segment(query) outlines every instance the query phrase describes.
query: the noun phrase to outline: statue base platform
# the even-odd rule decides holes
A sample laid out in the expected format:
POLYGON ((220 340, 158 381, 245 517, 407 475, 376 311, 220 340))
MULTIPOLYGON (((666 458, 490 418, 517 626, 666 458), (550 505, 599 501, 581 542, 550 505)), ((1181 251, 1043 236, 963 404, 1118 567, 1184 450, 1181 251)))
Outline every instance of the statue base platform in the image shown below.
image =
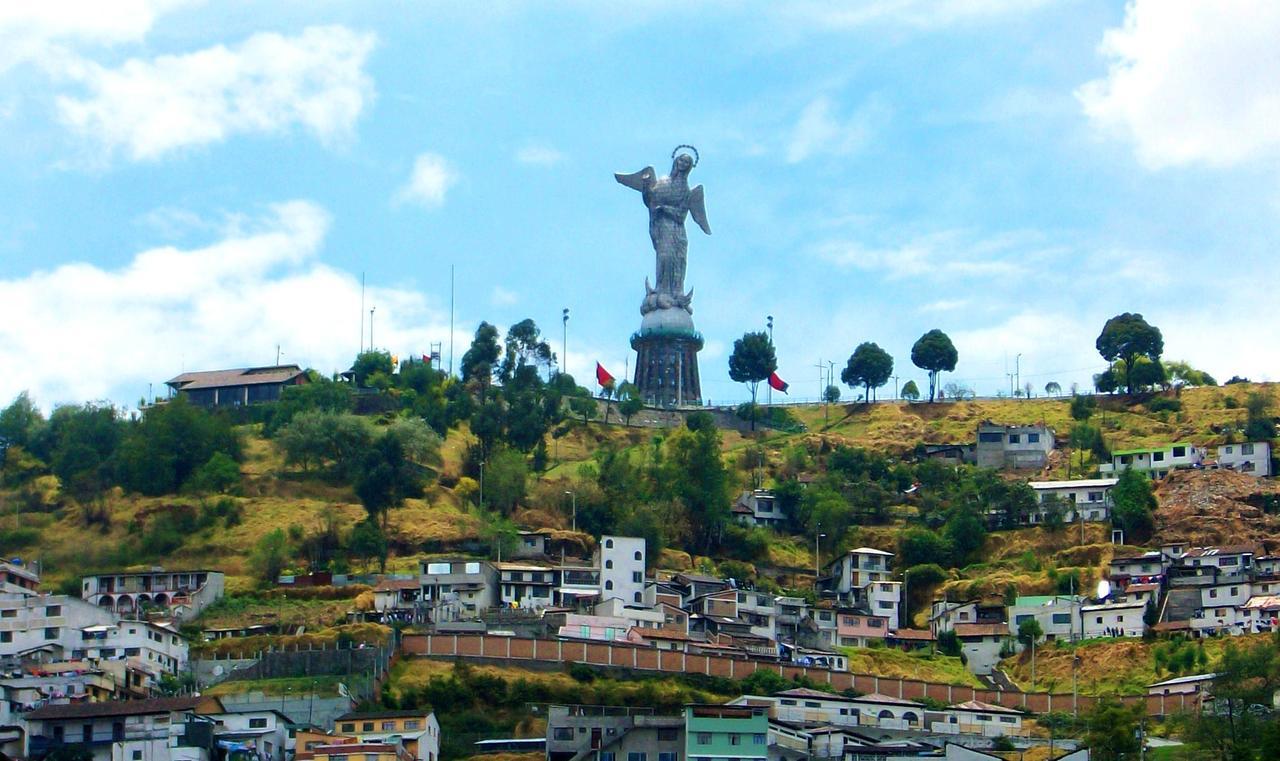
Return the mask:
POLYGON ((697 354, 703 347, 703 338, 693 327, 691 318, 682 308, 649 313, 645 318, 641 330, 631 336, 631 346, 637 353, 634 383, 646 404, 660 407, 701 406, 702 402, 697 354))

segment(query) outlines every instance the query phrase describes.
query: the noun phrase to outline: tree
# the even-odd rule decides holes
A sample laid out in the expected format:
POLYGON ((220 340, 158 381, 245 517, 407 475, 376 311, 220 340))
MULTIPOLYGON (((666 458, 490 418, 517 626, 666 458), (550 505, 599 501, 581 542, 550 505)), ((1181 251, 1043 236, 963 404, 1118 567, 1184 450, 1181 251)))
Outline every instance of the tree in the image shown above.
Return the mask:
POLYGON ((224 452, 215 452, 207 462, 198 469, 189 482, 189 487, 196 492, 213 493, 227 493, 240 484, 241 476, 239 464, 224 452))
POLYGON ((576 394, 570 398, 568 404, 572 413, 576 415, 581 416, 584 423, 595 417, 598 411, 598 407, 595 399, 590 396, 590 393, 583 389, 584 394, 576 394))
POLYGON ((130 490, 153 496, 176 492, 203 465, 217 452, 223 452, 236 461, 240 460, 242 444, 227 418, 190 405, 182 395, 165 404, 150 407, 143 414, 141 421, 129 426, 117 454, 117 471, 121 485, 130 490))
POLYGON ((354 376, 355 382, 358 387, 368 387, 375 376, 380 375, 384 377, 390 376, 393 370, 393 364, 391 354, 387 351, 377 351, 371 349, 358 355, 351 369, 354 376))
POLYGON ((1164 363, 1167 377, 1175 392, 1179 394, 1183 388, 1202 386, 1217 386, 1216 380, 1206 372, 1193 368, 1188 362, 1175 360, 1164 363))
POLYGON ((936 395, 938 375, 942 372, 950 372, 954 370, 958 359, 958 354, 950 338, 940 330, 934 329, 925 333, 912 347, 911 358, 914 365, 929 372, 929 401, 933 402, 936 395))
POLYGON ((919 388, 913 380, 908 380, 902 387, 900 391, 900 395, 902 398, 913 402, 918 400, 920 396, 919 388))
POLYGON ((338 413, 315 410, 298 413, 276 436, 277 445, 284 451, 286 464, 302 466, 303 470, 328 466, 334 476, 346 479, 354 477, 361 458, 373 442, 374 434, 368 419, 349 413, 338 413))
POLYGON ((953 565, 962 566, 981 549, 986 537, 986 529, 978 515, 970 509, 958 509, 947 521, 945 527, 945 535, 952 548, 953 565))
POLYGON ((1118 761, 1137 755, 1139 748, 1137 729, 1139 712, 1143 710, 1143 704, 1125 705, 1110 697, 1103 697, 1084 716, 1087 729, 1083 744, 1091 749, 1091 758, 1097 761, 1118 761))
POLYGON ((1276 437, 1276 429, 1274 418, 1270 415, 1271 401, 1270 396, 1256 392, 1250 392, 1246 398, 1245 407, 1247 415, 1244 436, 1251 441, 1268 441, 1276 437))
POLYGON ((1048 396, 1057 396, 1061 394, 1062 390, 1061 385, 1055 381, 1050 381, 1045 386, 1045 394, 1048 396))
POLYGON ((686 418, 686 429, 674 432, 666 441, 666 449, 664 482, 670 485, 671 495, 682 502, 688 514, 688 522, 693 532, 694 546, 705 553, 713 549, 719 544, 723 529, 729 518, 728 476, 721 457, 721 437, 710 416, 705 413, 696 413, 686 418))
POLYGON ((1145 357, 1154 363, 1159 363, 1163 350, 1163 338, 1159 329, 1147 323, 1140 313, 1124 313, 1107 320, 1095 343, 1096 348, 1102 357, 1111 363, 1122 359, 1126 365, 1123 377, 1124 385, 1128 393, 1133 394, 1137 385, 1132 375, 1138 357, 1145 357))
POLYGON ((501 449, 488 458, 484 474, 484 493, 486 502, 504 515, 508 515, 525 499, 529 470, 525 458, 520 452, 509 449, 501 449))
POLYGON ((823 401, 828 404, 833 404, 838 403, 841 395, 840 389, 836 384, 831 384, 824 389, 823 396, 823 401))
POLYGON ((540 330, 532 319, 526 318, 510 327, 505 337, 505 352, 501 365, 500 373, 505 382, 513 377, 519 368, 527 366, 549 368, 555 357, 548 342, 542 339, 540 330))
POLYGON ((1070 406, 1070 415, 1074 420, 1082 422, 1088 421, 1094 413, 1097 405, 1096 399, 1092 396, 1084 396, 1076 394, 1071 397, 1070 406))
MULTIPOLYGON (((368 513, 368 521, 381 520, 383 534, 386 534, 390 511, 401 506, 405 498, 420 496, 423 488, 415 466, 406 459, 404 447, 398 436, 384 434, 362 458, 359 474, 355 483, 355 492, 368 513)), ((386 554, 382 558, 381 568, 385 572, 386 554)))
POLYGON ((1150 479, 1142 472, 1131 468, 1125 468, 1121 473, 1112 491, 1113 508, 1112 513, 1113 522, 1125 532, 1125 542, 1130 543, 1147 538, 1150 534, 1154 525, 1153 514, 1158 504, 1152 490, 1150 479))
POLYGON ((1038 641, 1044 636, 1044 631, 1039 621, 1033 617, 1029 617, 1022 620, 1018 625, 1017 639, 1025 646, 1029 646, 1038 641))
POLYGON ((911 528, 901 533, 899 538, 897 562, 905 568, 925 564, 944 562, 952 555, 952 548, 948 541, 936 532, 925 528, 911 528))
POLYGON ((388 551, 386 537, 375 521, 371 517, 356 524, 351 533, 348 542, 348 550, 352 556, 361 559, 367 565, 375 559, 383 560, 387 555, 388 551))
POLYGON ((283 529, 277 528, 262 536, 255 544, 249 558, 250 565, 261 580, 268 584, 275 584, 286 565, 288 558, 288 546, 286 534, 283 529))
POLYGON ((874 342, 865 342, 858 345, 851 356, 841 374, 841 380, 851 387, 864 386, 866 401, 871 401, 872 389, 878 388, 888 382, 893 373, 893 358, 874 342))
POLYGON ((0 459, 10 446, 17 446, 27 448, 45 422, 44 416, 31 400, 28 393, 23 390, 10 405, 0 412, 0 459))
POLYGON ((644 406, 643 400, 640 397, 638 388, 635 385, 628 382, 623 382, 619 387, 618 392, 621 400, 619 406, 619 412, 624 418, 625 425, 629 426, 631 417, 643 410, 644 406))
MULTIPOLYGON (((747 332, 742 338, 735 341, 734 348, 729 361, 729 375, 733 381, 747 384, 751 392, 753 412, 756 406, 757 392, 759 383, 767 379, 777 368, 775 350, 766 332, 747 332)), ((755 415, 752 414, 751 427, 755 431, 755 415)))
POLYGON ((481 322, 476 331, 470 346, 461 359, 460 368, 461 376, 464 381, 478 381, 486 390, 497 367, 502 348, 498 342, 498 329, 487 322, 481 322))

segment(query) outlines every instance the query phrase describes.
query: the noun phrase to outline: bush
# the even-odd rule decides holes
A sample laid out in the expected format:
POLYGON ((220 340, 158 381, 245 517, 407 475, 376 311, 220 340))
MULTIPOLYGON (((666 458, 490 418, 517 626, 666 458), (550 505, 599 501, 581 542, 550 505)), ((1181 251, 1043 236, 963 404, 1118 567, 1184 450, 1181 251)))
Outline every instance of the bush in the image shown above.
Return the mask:
POLYGON ((1178 399, 1163 397, 1157 397, 1150 400, 1147 404, 1148 410, 1153 413, 1166 412, 1179 412, 1182 408, 1182 402, 1178 399))

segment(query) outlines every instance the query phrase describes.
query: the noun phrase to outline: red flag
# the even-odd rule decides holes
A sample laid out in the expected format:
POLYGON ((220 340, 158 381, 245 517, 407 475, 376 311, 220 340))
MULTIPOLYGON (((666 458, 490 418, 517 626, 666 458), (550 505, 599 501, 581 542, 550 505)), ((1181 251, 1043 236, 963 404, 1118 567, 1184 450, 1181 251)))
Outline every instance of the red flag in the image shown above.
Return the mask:
POLYGON ((772 372, 768 379, 769 386, 774 389, 785 394, 790 385, 784 381, 778 376, 776 372, 772 372))
POLYGON ((431 361, 428 355, 422 355, 422 362, 425 364, 429 364, 431 361))
POLYGON ((615 380, 613 376, 597 361, 596 368, 596 377, 598 385, 604 387, 612 385, 615 380))

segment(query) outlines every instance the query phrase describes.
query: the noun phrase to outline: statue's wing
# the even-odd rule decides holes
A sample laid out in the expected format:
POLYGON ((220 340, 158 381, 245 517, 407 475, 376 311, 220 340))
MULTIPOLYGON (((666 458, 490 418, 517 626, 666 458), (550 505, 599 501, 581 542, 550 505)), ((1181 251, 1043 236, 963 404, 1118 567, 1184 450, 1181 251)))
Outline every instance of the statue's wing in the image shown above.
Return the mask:
POLYGON ((704 195, 703 185, 697 185, 690 193, 688 204, 690 213, 694 220, 705 233, 710 235, 711 233, 705 210, 704 195))
POLYGON ((656 179, 656 173, 651 165, 638 172, 631 174, 615 173, 615 177, 616 181, 623 185, 644 193, 656 179))

